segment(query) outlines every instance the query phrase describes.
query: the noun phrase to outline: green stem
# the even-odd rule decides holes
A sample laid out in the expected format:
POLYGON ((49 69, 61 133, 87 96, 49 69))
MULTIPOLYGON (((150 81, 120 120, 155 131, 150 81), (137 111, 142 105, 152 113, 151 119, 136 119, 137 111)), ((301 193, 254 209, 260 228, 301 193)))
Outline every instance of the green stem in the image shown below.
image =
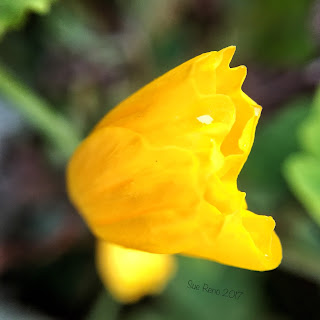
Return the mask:
POLYGON ((10 101, 12 102, 14 107, 16 107, 29 123, 33 126, 49 140, 56 148, 59 153, 66 159, 70 156, 80 141, 80 136, 77 131, 70 122, 65 119, 62 115, 54 111, 54 108, 49 105, 32 91, 31 89, 25 86, 16 79, 0 64, 0 93, 10 101))

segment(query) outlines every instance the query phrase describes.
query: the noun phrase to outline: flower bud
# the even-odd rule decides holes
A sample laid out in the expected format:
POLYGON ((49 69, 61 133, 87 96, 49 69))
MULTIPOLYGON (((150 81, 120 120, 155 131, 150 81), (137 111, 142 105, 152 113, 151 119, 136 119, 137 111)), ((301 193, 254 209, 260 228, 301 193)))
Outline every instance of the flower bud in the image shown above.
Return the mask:
POLYGON ((186 62, 153 81, 122 102, 103 118, 78 148, 71 159, 68 170, 68 186, 71 199, 94 233, 103 240, 130 248, 153 253, 170 254, 179 253, 204 258, 237 267, 261 271, 275 268, 280 264, 282 256, 281 244, 274 231, 275 223, 272 217, 257 215, 247 210, 244 193, 238 190, 237 178, 249 154, 253 143, 256 126, 262 109, 242 91, 241 87, 246 75, 246 67, 229 68, 229 64, 236 48, 229 47, 217 52, 205 53, 186 62))

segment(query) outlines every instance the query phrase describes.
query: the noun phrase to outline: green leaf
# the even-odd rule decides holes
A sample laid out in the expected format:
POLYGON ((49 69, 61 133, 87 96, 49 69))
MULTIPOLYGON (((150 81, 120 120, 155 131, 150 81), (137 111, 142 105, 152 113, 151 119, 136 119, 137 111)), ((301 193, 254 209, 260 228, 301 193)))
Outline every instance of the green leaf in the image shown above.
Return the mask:
POLYGON ((320 129, 319 125, 320 117, 320 87, 316 94, 313 102, 312 109, 307 119, 302 124, 299 133, 299 138, 301 146, 304 151, 311 154, 320 159, 320 129))
POLYGON ((301 145, 304 152, 290 156, 284 164, 284 174, 293 192, 302 203, 316 222, 320 225, 320 142, 320 129, 319 125, 320 117, 320 87, 315 96, 311 112, 309 114, 308 118, 302 124, 298 132, 301 145))
POLYGON ((17 26, 22 23, 25 16, 28 12, 35 12, 40 14, 44 14, 48 12, 50 8, 51 4, 54 0, 1 0, 0 5, 0 37, 9 29, 17 26))
POLYGON ((298 199, 301 201, 315 221, 320 225, 320 158, 316 158, 310 155, 306 154, 297 154, 289 157, 285 164, 284 168, 284 172, 288 181, 292 188, 292 190, 298 199))
MULTIPOLYGON (((266 120, 266 123, 259 123, 258 129, 252 151, 240 175, 239 180, 240 190, 246 191, 249 208, 254 211, 265 214, 272 213, 284 198, 289 194, 286 182, 283 176, 281 169, 284 161, 290 154, 299 150, 298 141, 296 133, 301 123, 306 117, 311 101, 307 98, 301 98, 282 109, 277 114, 266 120)), ((261 121, 264 121, 263 115, 261 121)))

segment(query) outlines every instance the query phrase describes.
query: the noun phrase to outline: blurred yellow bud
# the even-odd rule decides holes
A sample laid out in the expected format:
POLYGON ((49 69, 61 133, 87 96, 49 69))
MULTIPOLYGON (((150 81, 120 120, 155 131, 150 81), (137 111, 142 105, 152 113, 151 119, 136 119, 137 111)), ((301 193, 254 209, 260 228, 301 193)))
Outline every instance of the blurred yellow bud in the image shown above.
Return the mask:
POLYGON ((282 251, 280 242, 274 231, 275 223, 272 217, 257 215, 247 210, 244 193, 237 189, 237 178, 249 154, 253 143, 256 126, 262 109, 242 91, 241 87, 246 75, 246 67, 229 68, 229 64, 236 48, 230 46, 220 51, 205 53, 180 65, 147 85, 125 100, 105 116, 78 148, 71 159, 68 169, 68 185, 70 197, 96 236, 107 241, 130 248, 153 253, 169 254, 180 253, 208 259, 233 266, 260 271, 276 268, 281 263, 282 251))
POLYGON ((135 302, 144 296, 150 294, 157 294, 161 292, 169 279, 173 274, 175 267, 174 257, 170 255, 160 254, 155 254, 129 249, 116 245, 110 244, 104 241, 99 240, 97 244, 97 251, 96 255, 98 272, 105 286, 116 299, 124 303, 131 303, 135 302))

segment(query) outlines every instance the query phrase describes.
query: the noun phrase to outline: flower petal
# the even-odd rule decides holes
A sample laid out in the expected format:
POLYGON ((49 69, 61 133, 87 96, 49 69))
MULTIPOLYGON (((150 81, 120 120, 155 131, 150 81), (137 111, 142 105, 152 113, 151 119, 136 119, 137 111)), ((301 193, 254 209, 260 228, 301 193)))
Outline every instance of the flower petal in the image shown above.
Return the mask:
POLYGON ((274 269, 280 264, 282 256, 282 251, 279 239, 273 230, 275 225, 274 220, 270 217, 256 215, 248 211, 242 211, 238 213, 231 214, 225 217, 223 225, 219 233, 216 235, 216 230, 212 230, 209 223, 202 225, 201 233, 195 242, 195 247, 183 253, 188 255, 205 258, 233 266, 248 269, 262 271, 274 269))
POLYGON ((68 188, 72 200, 84 217, 95 234, 104 240, 135 249, 158 253, 185 253, 206 258, 234 266, 256 270, 268 270, 276 267, 281 261, 281 245, 274 231, 275 223, 271 217, 259 216, 246 210, 245 193, 238 190, 237 178, 249 154, 253 143, 256 126, 262 109, 242 91, 241 87, 246 75, 246 67, 229 68, 236 47, 229 47, 217 52, 205 53, 186 62, 153 81, 122 102, 101 120, 89 136, 76 151, 69 164, 68 171, 68 188))
POLYGON ((154 254, 130 249, 108 243, 100 240, 97 244, 97 268, 104 285, 109 289, 111 294, 118 300, 123 303, 132 303, 137 301, 147 294, 157 294, 161 292, 168 281, 173 274, 176 268, 174 258, 169 255, 154 254))

